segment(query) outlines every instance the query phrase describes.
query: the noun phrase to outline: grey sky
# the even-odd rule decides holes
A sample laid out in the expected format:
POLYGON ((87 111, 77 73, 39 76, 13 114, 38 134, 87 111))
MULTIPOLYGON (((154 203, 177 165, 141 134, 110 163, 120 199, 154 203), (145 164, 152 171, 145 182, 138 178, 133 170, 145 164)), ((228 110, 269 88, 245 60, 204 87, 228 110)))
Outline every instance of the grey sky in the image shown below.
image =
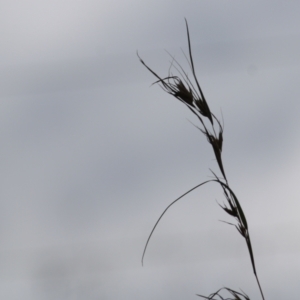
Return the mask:
POLYGON ((300 4, 296 1, 84 1, 28 1, 2 0, 0 14, 0 98, 1 145, 0 252, 0 298, 29 300, 52 299, 140 299, 197 299, 195 293, 207 295, 223 286, 244 290, 253 299, 260 299, 244 242, 234 229, 217 220, 229 220, 215 201, 223 202, 222 192, 213 185, 208 185, 194 192, 170 209, 155 232, 146 254, 144 268, 140 262, 143 248, 151 229, 159 215, 170 202, 195 185, 210 178, 209 168, 217 170, 213 154, 204 136, 189 123, 197 121, 183 105, 156 86, 149 87, 156 80, 140 63, 136 55, 137 50, 146 63, 163 77, 167 75, 170 60, 167 50, 186 67, 185 60, 180 48, 187 52, 187 42, 184 18, 188 19, 197 74, 209 105, 217 116, 223 115, 225 124, 223 159, 231 186, 239 197, 248 219, 258 272, 267 299, 297 299, 300 274, 300 259, 299 183, 300 171, 299 96, 300 4))

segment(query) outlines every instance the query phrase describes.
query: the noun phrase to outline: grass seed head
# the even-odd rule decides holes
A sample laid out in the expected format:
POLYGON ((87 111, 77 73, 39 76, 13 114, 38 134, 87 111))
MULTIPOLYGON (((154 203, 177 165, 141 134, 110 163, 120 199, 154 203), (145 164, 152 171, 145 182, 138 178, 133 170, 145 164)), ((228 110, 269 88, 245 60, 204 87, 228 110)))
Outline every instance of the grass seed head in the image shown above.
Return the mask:
POLYGON ((226 207, 225 205, 223 206, 220 205, 222 209, 230 215, 236 218, 238 218, 237 209, 235 207, 231 208, 226 207))
POLYGON ((190 86, 188 90, 180 78, 176 78, 175 81, 175 85, 176 89, 173 94, 174 96, 190 106, 194 106, 193 101, 194 103, 194 96, 190 86))

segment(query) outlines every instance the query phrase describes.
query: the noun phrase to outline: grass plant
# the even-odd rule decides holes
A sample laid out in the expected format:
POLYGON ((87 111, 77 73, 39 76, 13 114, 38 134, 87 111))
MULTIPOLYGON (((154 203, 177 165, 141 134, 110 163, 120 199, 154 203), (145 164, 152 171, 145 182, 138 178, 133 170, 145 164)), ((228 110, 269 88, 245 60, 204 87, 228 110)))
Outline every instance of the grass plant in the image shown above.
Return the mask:
MULTIPOLYGON (((211 146, 219 168, 220 175, 210 169, 213 176, 212 179, 202 182, 186 192, 169 204, 159 217, 151 231, 145 245, 142 257, 142 265, 144 259, 148 244, 158 224, 164 215, 172 205, 194 190, 208 183, 214 183, 220 186, 223 192, 225 199, 225 204, 219 205, 230 217, 234 219, 233 223, 225 222, 227 224, 235 226, 238 232, 245 241, 248 250, 253 272, 261 295, 262 299, 265 300, 256 269, 254 256, 250 236, 249 229, 246 217, 239 200, 230 186, 224 168, 222 158, 223 134, 223 127, 220 121, 211 110, 205 98, 196 75, 191 48, 191 42, 187 20, 185 20, 187 33, 189 55, 185 57, 188 62, 193 78, 189 78, 188 74, 173 56, 169 54, 171 58, 171 65, 168 72, 168 76, 163 78, 154 72, 140 57, 137 53, 141 63, 158 79, 152 84, 159 84, 163 90, 174 97, 185 105, 197 118, 200 126, 195 125, 206 138, 208 142, 211 146), (174 68, 176 76, 171 72, 174 68)), ((223 287, 210 295, 209 296, 197 295, 205 299, 214 300, 218 299, 243 300, 251 300, 243 291, 238 292, 227 287, 223 287), (223 294, 229 294, 229 298, 224 298, 223 294)))

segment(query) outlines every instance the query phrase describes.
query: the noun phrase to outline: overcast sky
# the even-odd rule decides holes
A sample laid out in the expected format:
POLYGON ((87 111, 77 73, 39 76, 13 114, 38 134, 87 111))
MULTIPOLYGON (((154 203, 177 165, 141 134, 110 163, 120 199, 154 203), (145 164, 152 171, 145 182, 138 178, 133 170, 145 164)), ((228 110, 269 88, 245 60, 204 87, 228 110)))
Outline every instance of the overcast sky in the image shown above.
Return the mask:
POLYGON ((0 7, 0 127, 1 133, 0 188, 0 298, 17 300, 164 299, 197 299, 196 294, 208 295, 224 286, 245 291, 253 299, 260 299, 245 243, 234 228, 218 220, 232 221, 216 203, 223 203, 222 191, 212 184, 195 191, 172 207, 162 220, 152 238, 142 268, 141 258, 144 245, 155 221, 170 202, 197 184, 210 178, 210 170, 219 171, 207 139, 189 122, 198 122, 186 107, 154 85, 155 77, 142 66, 136 55, 137 50, 145 62, 163 77, 167 76, 170 62, 166 49, 187 68, 181 49, 187 53, 187 41, 184 17, 188 20, 196 69, 201 86, 213 112, 224 121, 223 163, 231 186, 239 198, 248 220, 258 273, 266 299, 298 299, 300 271, 300 198, 299 184, 300 170, 300 88, 300 1, 175 0, 167 1, 106 0, 26 1, 2 0, 0 7))

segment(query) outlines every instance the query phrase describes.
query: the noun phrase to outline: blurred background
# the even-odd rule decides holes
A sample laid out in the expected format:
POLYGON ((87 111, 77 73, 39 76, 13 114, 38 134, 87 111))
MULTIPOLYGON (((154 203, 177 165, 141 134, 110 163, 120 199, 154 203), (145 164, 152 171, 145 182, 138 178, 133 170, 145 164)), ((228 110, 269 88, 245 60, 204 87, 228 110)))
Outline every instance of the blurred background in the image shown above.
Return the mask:
POLYGON ((300 137, 299 99, 300 61, 300 1, 213 1, 209 0, 179 1, 94 0, 38 1, 2 0, 0 12, 0 128, 1 132, 0 163, 1 188, 0 193, 0 298, 30 300, 89 299, 197 299, 197 294, 207 295, 224 286, 245 291, 253 299, 260 299, 245 243, 234 228, 218 220, 231 221, 218 205, 223 203, 223 193, 217 185, 209 184, 193 192, 173 206, 164 217, 153 235, 142 268, 141 259, 144 245, 157 218, 169 203, 195 185, 210 178, 210 169, 218 171, 212 150, 206 139, 190 122, 198 123, 186 107, 154 85, 155 77, 142 66, 136 55, 137 50, 146 63, 163 77, 167 76, 170 63, 167 49, 187 70, 188 66, 181 49, 187 54, 187 41, 184 17, 188 20, 196 69, 201 86, 213 112, 224 121, 223 162, 230 184, 240 200, 248 220, 258 273, 266 299, 298 299, 300 271, 300 221, 299 217, 300 137))

